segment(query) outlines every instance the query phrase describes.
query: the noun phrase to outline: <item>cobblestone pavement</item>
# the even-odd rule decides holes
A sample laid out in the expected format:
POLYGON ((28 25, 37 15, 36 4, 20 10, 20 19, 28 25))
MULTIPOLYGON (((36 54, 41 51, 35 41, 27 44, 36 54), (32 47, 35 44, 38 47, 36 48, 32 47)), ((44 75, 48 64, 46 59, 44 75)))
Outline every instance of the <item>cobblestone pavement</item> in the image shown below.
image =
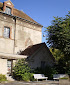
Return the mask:
POLYGON ((37 81, 33 82, 23 82, 19 81, 16 81, 12 82, 0 83, 0 85, 59 85, 59 82, 57 81, 41 81, 35 82, 37 81))

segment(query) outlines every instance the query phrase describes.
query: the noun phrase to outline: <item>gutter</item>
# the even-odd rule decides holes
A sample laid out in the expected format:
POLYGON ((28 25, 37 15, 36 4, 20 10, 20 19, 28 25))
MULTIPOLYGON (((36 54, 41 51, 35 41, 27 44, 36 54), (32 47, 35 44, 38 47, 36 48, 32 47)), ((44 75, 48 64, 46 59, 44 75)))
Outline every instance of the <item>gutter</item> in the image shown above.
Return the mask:
POLYGON ((21 19, 27 22, 37 25, 43 27, 43 25, 42 25, 38 23, 38 24, 28 20, 20 17, 8 14, 0 11, 0 13, 10 16, 16 18, 21 19))

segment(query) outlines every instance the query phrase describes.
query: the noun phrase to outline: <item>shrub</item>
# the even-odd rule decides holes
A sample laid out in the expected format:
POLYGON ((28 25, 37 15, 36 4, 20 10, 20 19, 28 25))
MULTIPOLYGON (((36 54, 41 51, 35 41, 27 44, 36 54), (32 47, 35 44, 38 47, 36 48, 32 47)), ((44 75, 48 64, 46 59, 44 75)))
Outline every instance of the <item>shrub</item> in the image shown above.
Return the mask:
POLYGON ((21 80, 28 81, 33 80, 33 75, 32 75, 30 67, 29 67, 27 62, 23 59, 22 60, 18 60, 18 61, 13 69, 14 70, 13 75, 16 80, 21 80))
POLYGON ((65 79, 65 80, 69 78, 66 77, 62 77, 64 78, 58 78, 61 79, 65 79))
POLYGON ((70 74, 70 65, 67 72, 68 74, 69 76, 70 74))
POLYGON ((24 73, 22 77, 23 80, 26 81, 31 81, 29 80, 33 81, 33 74, 31 73, 24 73))
POLYGON ((6 76, 1 74, 0 75, 0 82, 5 81, 7 80, 6 76))

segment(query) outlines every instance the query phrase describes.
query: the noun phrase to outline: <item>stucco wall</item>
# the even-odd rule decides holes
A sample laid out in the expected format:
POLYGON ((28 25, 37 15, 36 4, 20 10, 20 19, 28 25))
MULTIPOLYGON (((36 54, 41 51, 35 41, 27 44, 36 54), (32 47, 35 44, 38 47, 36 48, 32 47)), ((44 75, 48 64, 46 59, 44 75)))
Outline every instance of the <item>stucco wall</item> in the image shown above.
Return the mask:
POLYGON ((14 21, 13 17, 6 15, 0 14, 0 52, 8 53, 15 54, 21 50, 23 50, 29 46, 29 45, 33 45, 36 44, 41 43, 42 39, 41 27, 37 25, 26 22, 22 20, 16 19, 16 23, 15 20, 14 21), (10 38, 4 38, 3 36, 4 30, 4 26, 6 26, 10 28, 10 38), (15 32, 15 36, 14 34, 15 32))
POLYGON ((6 75, 7 73, 7 59, 0 59, 0 74, 2 74, 6 75))
POLYGON ((42 48, 32 56, 29 60, 29 66, 30 64, 31 68, 34 68, 41 67, 41 61, 45 61, 45 67, 46 65, 53 66, 54 64, 54 62, 51 56, 50 55, 50 54, 46 48, 44 47, 42 48))
POLYGON ((4 16, 0 14, 0 52, 9 53, 13 53, 14 43, 14 32, 15 24, 13 23, 15 23, 13 19, 13 18, 6 16, 4 16), (6 26, 10 28, 10 38, 4 38, 4 34, 3 36, 4 32, 4 26, 6 26))
POLYGON ((35 25, 30 24, 20 20, 21 21, 17 20, 16 23, 16 32, 15 45, 15 53, 19 52, 20 50, 24 50, 26 48, 30 45, 32 45, 36 44, 41 43, 42 39, 41 27, 39 27, 35 25))

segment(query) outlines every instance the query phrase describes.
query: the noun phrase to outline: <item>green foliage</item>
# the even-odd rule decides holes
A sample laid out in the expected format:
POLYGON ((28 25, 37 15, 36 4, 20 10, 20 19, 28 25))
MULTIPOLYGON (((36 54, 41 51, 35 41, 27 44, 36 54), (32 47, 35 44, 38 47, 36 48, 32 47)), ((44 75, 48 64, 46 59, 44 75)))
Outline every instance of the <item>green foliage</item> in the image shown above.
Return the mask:
POLYGON ((68 15, 65 16, 65 18, 59 17, 54 17, 54 21, 53 19, 52 24, 51 26, 47 27, 48 35, 48 39, 47 37, 48 42, 46 42, 50 45, 51 49, 50 47, 51 50, 53 49, 55 51, 51 51, 52 53, 55 58, 57 62, 57 66, 56 67, 59 73, 68 73, 68 69, 70 65, 70 13, 69 11, 68 15))
POLYGON ((61 78, 59 79, 65 79, 65 80, 69 78, 66 77, 61 78))
POLYGON ((67 71, 67 73, 70 77, 70 65, 67 71))
POLYGON ((23 80, 26 81, 31 81, 29 80, 33 81, 34 79, 33 78, 33 74, 31 73, 24 73, 24 75, 22 77, 23 80))
POLYGON ((59 60, 59 59, 64 57, 64 54, 58 49, 56 49, 50 48, 50 51, 54 57, 57 63, 59 60))
POLYGON ((58 49, 66 55, 69 56, 70 54, 70 41, 69 43, 70 39, 70 14, 68 14, 68 16, 67 14, 65 18, 59 17, 54 17, 55 20, 52 21, 52 25, 48 27, 47 26, 47 30, 49 33, 48 32, 48 37, 47 40, 48 38, 48 43, 49 43, 51 47, 58 49))
POLYGON ((33 80, 33 73, 32 75, 31 71, 30 67, 29 67, 27 62, 23 59, 22 60, 18 60, 18 61, 13 69, 14 69, 14 71, 13 75, 16 80, 21 80, 28 81, 33 80))
POLYGON ((55 67, 46 66, 45 68, 38 68, 34 70, 34 73, 39 74, 43 74, 49 78, 47 79, 53 79, 53 74, 57 74, 57 70, 56 72, 55 67))
POLYGON ((1 74, 0 75, 0 82, 5 81, 7 80, 6 76, 1 74))

